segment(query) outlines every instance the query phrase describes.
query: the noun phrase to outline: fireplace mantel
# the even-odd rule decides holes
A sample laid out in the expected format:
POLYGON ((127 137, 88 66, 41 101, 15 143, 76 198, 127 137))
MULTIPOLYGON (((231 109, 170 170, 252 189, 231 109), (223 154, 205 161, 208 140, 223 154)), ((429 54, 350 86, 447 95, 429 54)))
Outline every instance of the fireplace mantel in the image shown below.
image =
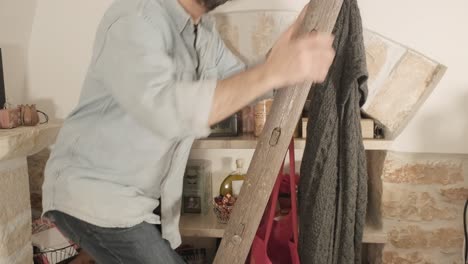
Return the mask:
POLYGON ((32 127, 22 127, 6 130, 0 130, 0 161, 8 160, 16 158, 29 156, 34 154, 54 143, 59 130, 61 126, 60 124, 45 124, 32 127))

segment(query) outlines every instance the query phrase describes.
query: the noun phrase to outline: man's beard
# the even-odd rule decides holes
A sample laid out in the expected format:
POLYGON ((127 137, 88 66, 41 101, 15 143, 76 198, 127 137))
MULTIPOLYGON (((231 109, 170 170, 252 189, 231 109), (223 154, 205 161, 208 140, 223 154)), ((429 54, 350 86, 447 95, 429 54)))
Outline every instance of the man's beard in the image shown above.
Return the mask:
POLYGON ((208 12, 213 10, 219 6, 224 4, 231 0, 197 0, 198 2, 206 8, 208 12))

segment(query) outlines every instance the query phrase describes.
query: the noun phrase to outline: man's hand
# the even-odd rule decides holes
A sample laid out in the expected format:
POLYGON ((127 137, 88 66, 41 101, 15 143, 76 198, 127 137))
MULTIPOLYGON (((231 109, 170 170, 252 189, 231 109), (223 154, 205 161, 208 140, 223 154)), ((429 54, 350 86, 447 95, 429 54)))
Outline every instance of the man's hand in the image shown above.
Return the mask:
POLYGON ((299 29, 303 22, 305 16, 306 10, 308 6, 306 6, 294 24, 290 26, 288 30, 282 34, 275 44, 270 52, 264 65, 267 75, 274 79, 272 81, 275 88, 279 88, 307 81, 318 83, 324 81, 335 56, 335 52, 332 46, 334 38, 329 34, 314 32, 295 38, 299 29))

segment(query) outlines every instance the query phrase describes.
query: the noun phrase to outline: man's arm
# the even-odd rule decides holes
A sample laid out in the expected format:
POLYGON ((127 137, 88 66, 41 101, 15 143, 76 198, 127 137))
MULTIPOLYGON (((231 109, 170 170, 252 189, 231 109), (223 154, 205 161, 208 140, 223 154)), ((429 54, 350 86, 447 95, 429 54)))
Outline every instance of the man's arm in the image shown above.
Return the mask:
POLYGON ((261 64, 223 80, 218 81, 213 100, 211 114, 210 112, 209 124, 212 125, 218 123, 250 103, 254 100, 272 89, 275 85, 273 79, 268 76, 264 64, 261 64))

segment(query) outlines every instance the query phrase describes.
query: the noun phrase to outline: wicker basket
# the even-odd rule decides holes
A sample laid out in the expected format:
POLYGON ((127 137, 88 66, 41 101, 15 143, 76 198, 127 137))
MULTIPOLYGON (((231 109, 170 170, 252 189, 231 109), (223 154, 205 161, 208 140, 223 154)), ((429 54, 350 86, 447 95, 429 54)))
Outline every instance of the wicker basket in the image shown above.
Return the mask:
POLYGON ((76 246, 75 245, 71 245, 66 247, 58 249, 48 250, 44 251, 40 251, 37 247, 34 247, 34 264, 65 264, 70 262, 77 254, 76 246))

